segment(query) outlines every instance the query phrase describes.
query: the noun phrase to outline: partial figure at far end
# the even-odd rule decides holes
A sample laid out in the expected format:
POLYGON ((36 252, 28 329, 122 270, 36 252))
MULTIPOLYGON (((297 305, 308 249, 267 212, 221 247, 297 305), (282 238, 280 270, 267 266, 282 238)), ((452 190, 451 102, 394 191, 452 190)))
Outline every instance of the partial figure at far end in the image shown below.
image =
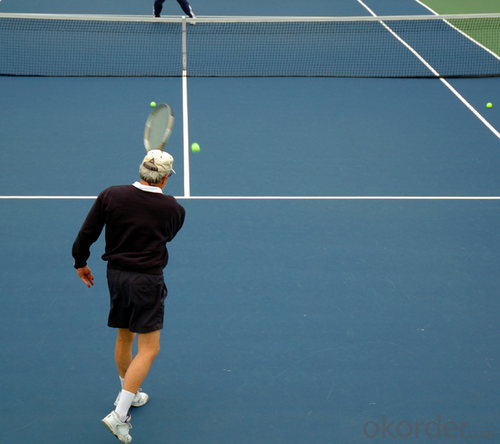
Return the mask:
MULTIPOLYGON (((195 18, 196 16, 192 8, 189 3, 185 0, 177 0, 177 1, 181 7, 185 14, 192 18, 195 18)), ((165 0, 155 0, 154 3, 154 16, 156 17, 160 17, 160 14, 163 8, 163 4, 165 0)))

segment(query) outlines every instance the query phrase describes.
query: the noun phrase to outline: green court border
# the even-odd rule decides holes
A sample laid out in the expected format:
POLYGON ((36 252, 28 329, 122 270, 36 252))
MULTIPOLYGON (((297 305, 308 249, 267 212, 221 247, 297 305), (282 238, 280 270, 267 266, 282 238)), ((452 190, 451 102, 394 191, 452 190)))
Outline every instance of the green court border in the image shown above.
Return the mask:
MULTIPOLYGON (((490 13, 500 13, 500 0, 419 0, 438 14, 467 14, 490 13)), ((482 24, 487 29, 479 29, 475 23, 462 20, 451 20, 449 22, 500 57, 500 19, 488 19, 487 22, 483 21, 482 24)))
POLYGON ((500 0, 420 0, 421 2, 429 7, 439 14, 447 14, 492 13, 500 13, 500 0))

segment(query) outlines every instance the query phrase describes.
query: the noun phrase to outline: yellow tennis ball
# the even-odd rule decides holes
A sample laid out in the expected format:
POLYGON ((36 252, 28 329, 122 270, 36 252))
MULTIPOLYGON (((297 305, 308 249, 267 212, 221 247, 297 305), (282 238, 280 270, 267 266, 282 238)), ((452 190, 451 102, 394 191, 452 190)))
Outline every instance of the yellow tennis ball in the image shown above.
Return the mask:
POLYGON ((191 146, 192 153, 193 152, 198 152, 200 151, 200 147, 198 143, 193 143, 191 146))
POLYGON ((152 101, 150 104, 150 105, 152 108, 156 107, 156 102, 152 101))
POLYGON ((492 108, 492 106, 493 106, 491 102, 488 102, 486 106, 488 108, 492 108))

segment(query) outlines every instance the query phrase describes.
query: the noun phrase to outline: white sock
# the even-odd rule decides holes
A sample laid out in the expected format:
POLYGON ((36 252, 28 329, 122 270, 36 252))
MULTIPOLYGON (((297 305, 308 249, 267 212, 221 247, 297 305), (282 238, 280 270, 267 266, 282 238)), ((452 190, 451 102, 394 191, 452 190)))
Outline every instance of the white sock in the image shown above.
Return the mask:
POLYGON ((121 384, 121 389, 123 389, 124 378, 123 378, 119 376, 119 377, 121 384))
POLYGON ((122 422, 125 422, 127 418, 129 409, 130 409, 133 400, 135 396, 135 393, 132 393, 122 389, 118 403, 115 410, 119 417, 122 422))

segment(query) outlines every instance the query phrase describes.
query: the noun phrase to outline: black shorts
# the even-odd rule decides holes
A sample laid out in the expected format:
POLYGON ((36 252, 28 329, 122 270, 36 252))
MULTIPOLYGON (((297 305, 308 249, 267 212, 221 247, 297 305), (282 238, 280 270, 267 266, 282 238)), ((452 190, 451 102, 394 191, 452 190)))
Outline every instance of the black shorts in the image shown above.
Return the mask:
POLYGON ((107 272, 108 286, 110 294, 110 311, 108 321, 108 326, 114 328, 124 328, 136 333, 149 333, 163 328, 164 312, 164 301, 167 296, 167 289, 162 275, 158 275, 116 270, 108 268, 107 272))

